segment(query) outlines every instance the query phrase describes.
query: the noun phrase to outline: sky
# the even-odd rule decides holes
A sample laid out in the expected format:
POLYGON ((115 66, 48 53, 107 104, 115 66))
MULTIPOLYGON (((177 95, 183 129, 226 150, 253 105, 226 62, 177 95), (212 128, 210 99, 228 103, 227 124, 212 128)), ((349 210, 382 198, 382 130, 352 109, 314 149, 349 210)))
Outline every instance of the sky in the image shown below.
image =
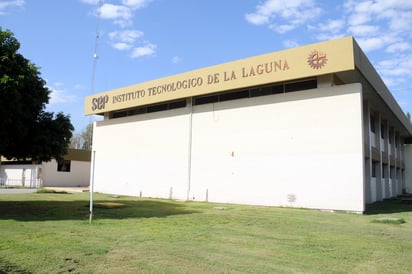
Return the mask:
POLYGON ((72 0, 68 1, 44 0, 0 0, 0 26, 13 32, 21 45, 19 52, 38 67, 51 92, 51 98, 46 110, 70 115, 76 134, 82 131, 97 118, 83 115, 85 97, 97 93, 209 66, 267 53, 346 36, 354 37, 382 78, 405 113, 412 111, 412 1, 386 0, 186 0, 72 0))

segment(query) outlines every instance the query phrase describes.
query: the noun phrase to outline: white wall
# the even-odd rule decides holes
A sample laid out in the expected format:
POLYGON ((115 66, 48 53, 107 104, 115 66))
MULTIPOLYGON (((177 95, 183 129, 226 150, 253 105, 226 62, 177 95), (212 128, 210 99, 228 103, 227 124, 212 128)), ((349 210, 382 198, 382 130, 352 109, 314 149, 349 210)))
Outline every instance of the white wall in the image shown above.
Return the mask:
POLYGON ((12 186, 23 186, 23 177, 24 179, 24 187, 37 187, 39 183, 37 179, 37 165, 0 165, 0 184, 12 186))
POLYGON ((172 197, 185 199, 187 194, 188 160, 188 139, 189 135, 187 109, 178 109, 168 111, 117 119, 106 122, 99 122, 93 132, 93 148, 95 152, 95 191, 139 196, 141 191, 143 196, 169 198, 172 187, 172 197))
POLYGON ((77 161, 71 160, 71 167, 70 172, 57 172, 57 163, 54 159, 49 162, 43 163, 41 167, 41 176, 43 180, 43 186, 64 187, 72 187, 85 186, 89 185, 90 179, 90 169, 91 163, 84 161, 77 161))
MULTIPOLYGON (((203 105, 194 106, 193 121, 192 165, 189 198, 197 200, 205 200, 207 190, 209 201, 266 205, 274 205, 358 211, 364 211, 362 112, 361 86, 357 84, 347 85, 203 105)), ((96 153, 95 191, 122 194, 147 196, 168 198, 173 187, 173 198, 186 199, 188 187, 188 153, 189 117, 187 108, 97 122, 94 131, 93 149, 96 153)))
POLYGON ((406 190, 408 193, 412 193, 412 145, 410 144, 406 145, 405 144, 404 150, 405 148, 404 152, 405 170, 405 186, 406 190))

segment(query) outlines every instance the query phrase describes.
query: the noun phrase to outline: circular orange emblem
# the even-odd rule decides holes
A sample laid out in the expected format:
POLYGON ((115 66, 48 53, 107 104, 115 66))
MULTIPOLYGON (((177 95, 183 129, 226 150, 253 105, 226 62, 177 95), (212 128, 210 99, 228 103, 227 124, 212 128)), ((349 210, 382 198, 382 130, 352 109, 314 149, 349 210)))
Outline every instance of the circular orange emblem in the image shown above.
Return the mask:
POLYGON ((307 59, 307 62, 311 68, 316 69, 320 69, 325 66, 328 60, 327 57, 326 53, 320 52, 316 50, 312 50, 307 59))

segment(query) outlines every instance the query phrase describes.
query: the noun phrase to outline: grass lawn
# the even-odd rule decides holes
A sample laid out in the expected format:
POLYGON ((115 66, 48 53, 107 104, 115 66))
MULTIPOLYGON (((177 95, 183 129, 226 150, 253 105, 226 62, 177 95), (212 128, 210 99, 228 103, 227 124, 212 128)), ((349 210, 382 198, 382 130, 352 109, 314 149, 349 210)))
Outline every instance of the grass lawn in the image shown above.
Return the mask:
POLYGON ((67 194, 57 193, 34 193, 28 194, 0 195, 0 273, 221 273, 412 273, 412 205, 401 204, 399 200, 391 200, 370 206, 366 215, 334 213, 300 209, 247 206, 124 197, 95 194, 95 215, 92 225, 88 223, 88 193, 67 194), (399 223, 376 222, 380 218, 398 218, 403 221, 399 223))

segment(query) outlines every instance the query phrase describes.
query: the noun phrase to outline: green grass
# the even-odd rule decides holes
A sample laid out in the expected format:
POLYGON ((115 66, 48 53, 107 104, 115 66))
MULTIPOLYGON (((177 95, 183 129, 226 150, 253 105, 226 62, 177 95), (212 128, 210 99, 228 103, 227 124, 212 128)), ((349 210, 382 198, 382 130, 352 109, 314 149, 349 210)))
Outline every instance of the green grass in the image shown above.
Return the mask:
POLYGON ((89 225, 89 194, 81 193, 66 195, 55 193, 31 193, 33 194, 0 195, 0 273, 296 273, 410 273, 412 269, 412 205, 404 204, 395 199, 371 205, 365 215, 322 212, 314 210, 247 206, 124 197, 115 197, 99 194, 95 194, 95 202, 104 205, 119 204, 123 206, 95 206, 93 223, 89 225), (403 224, 375 223, 376 218, 398 218, 404 220, 403 224))

